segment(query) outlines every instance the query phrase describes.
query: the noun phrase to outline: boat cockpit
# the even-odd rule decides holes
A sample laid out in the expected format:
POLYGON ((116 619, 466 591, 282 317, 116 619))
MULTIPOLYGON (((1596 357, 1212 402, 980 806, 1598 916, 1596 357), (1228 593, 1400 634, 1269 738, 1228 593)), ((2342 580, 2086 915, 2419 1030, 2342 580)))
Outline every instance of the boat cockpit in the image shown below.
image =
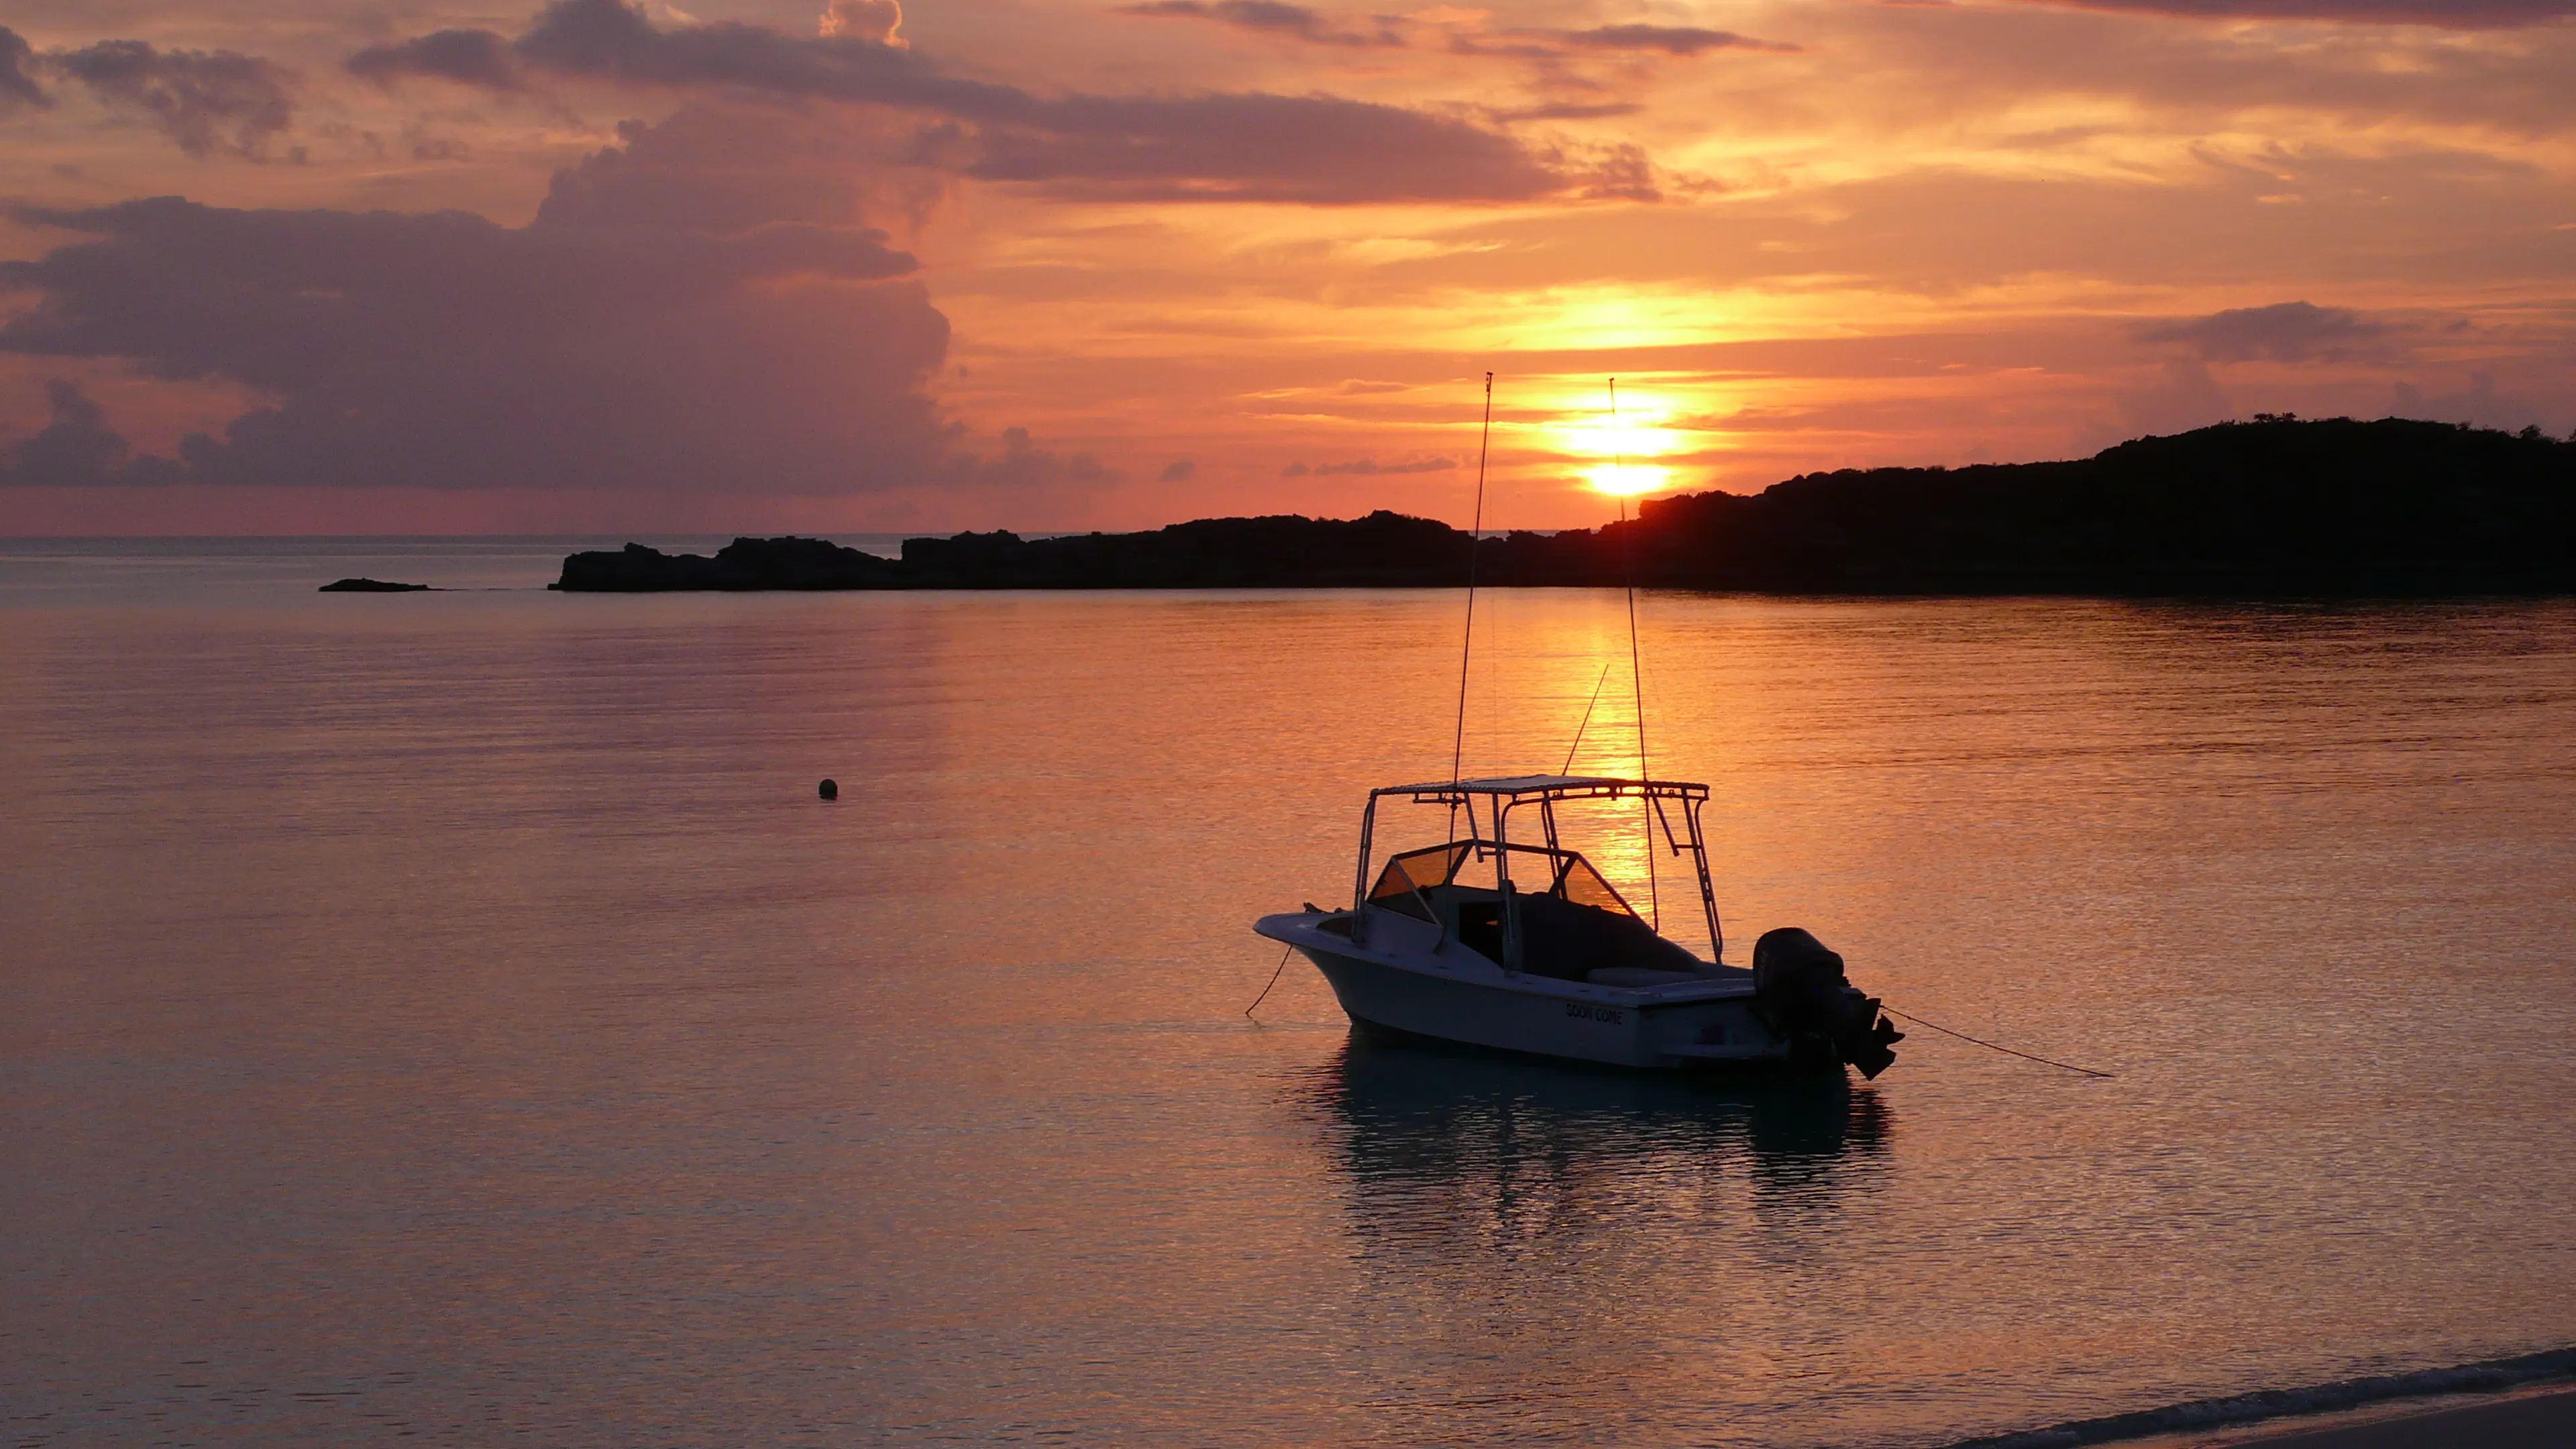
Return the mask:
POLYGON ((1563 845, 1554 808, 1559 801, 1642 798, 1674 856, 1691 859, 1707 918, 1713 959, 1722 955, 1722 937, 1707 873, 1697 808, 1708 798, 1705 785, 1587 777, 1511 777, 1374 791, 1363 823, 1360 880, 1366 882, 1376 803, 1385 795, 1411 795, 1415 803, 1450 806, 1452 821, 1463 810, 1470 828, 1469 837, 1393 855, 1358 896, 1343 928, 1364 936, 1368 914, 1381 910, 1436 926, 1444 949, 1452 942, 1511 972, 1593 984, 1638 987, 1749 976, 1749 972, 1704 959, 1660 934, 1582 854, 1563 845), (1536 804, 1546 844, 1512 843, 1504 836, 1514 807, 1536 804))

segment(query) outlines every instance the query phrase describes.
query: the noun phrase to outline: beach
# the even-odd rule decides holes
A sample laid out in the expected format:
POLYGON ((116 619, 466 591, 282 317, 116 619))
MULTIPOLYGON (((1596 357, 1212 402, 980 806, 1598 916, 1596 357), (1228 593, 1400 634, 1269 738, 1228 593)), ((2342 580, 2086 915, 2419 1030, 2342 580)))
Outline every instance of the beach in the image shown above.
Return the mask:
POLYGON ((2561 1383, 2491 1398, 2456 1398, 2368 1411, 2328 1424, 2290 1422, 2252 1432, 2196 1441, 2197 1449, 2563 1449, 2576 1443, 2576 1384, 2561 1383))

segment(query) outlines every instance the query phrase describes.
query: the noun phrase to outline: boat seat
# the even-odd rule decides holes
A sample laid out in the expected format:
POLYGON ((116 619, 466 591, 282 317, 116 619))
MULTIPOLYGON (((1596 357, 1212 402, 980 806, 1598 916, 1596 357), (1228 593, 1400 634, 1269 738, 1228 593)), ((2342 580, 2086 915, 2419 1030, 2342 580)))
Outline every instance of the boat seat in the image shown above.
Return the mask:
POLYGON ((1529 974, 1573 981, 1595 980, 1597 972, 1608 970, 1642 970, 1689 980, 1702 963, 1686 949, 1655 934, 1646 923, 1631 915, 1547 895, 1520 896, 1517 907, 1522 931, 1520 969, 1529 974))

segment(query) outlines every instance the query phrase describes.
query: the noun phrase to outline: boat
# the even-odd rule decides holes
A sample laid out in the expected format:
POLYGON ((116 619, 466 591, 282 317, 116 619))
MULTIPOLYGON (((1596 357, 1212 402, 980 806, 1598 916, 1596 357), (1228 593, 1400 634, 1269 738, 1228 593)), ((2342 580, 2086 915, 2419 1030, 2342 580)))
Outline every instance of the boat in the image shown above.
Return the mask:
POLYGON ((1308 958, 1356 1026, 1497 1050, 1643 1070, 1758 1069, 1877 1075, 1892 1063, 1900 1033, 1873 999, 1849 983, 1842 958, 1800 927, 1773 929, 1756 941, 1750 967, 1728 965, 1700 815, 1710 788, 1694 782, 1561 774, 1464 779, 1372 789, 1362 816, 1352 903, 1347 909, 1306 908, 1259 918, 1253 929, 1308 958), (1649 855, 1661 844, 1687 865, 1706 925, 1707 957, 1661 934, 1659 902, 1650 923, 1565 837, 1560 806, 1628 801, 1646 813, 1649 855), (1449 839, 1392 854, 1371 874, 1380 805, 1389 801, 1444 809, 1449 839))
MULTIPOLYGON (((1711 796, 1706 784, 1650 778, 1633 571, 1626 587, 1638 778, 1562 773, 1462 779, 1479 550, 1468 549, 1466 618, 1450 779, 1372 790, 1362 816, 1351 907, 1264 915, 1254 930, 1309 958, 1356 1027, 1546 1057, 1649 1070, 1752 1068, 1877 1075, 1892 1063, 1900 1033, 1880 1005, 1848 982, 1842 958, 1801 927, 1776 928, 1756 940, 1750 968, 1725 965, 1723 925, 1716 906, 1700 812, 1711 796), (1633 801, 1644 814, 1649 919, 1643 918, 1589 860, 1566 844, 1560 806, 1633 801), (1662 935, 1656 828, 1674 857, 1688 860, 1707 931, 1708 957, 1662 935), (1371 876, 1379 805, 1393 799, 1447 811, 1443 841, 1395 853, 1371 876), (1538 844, 1509 839, 1513 813, 1535 806, 1538 844)), ((1494 376, 1487 372, 1472 540, 1480 537, 1494 376)), ((1563 765, 1570 772, 1610 669, 1606 665, 1563 765)), ((1609 381, 1614 436, 1617 379, 1609 381)))

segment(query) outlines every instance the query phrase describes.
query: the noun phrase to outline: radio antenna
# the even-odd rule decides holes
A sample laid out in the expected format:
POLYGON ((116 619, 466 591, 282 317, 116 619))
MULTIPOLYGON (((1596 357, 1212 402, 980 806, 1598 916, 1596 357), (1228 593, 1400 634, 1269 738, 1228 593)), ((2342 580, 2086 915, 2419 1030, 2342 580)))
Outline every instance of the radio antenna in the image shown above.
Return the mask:
MULTIPOLYGON (((1456 730, 1453 740, 1452 786, 1460 781, 1463 758, 1463 734, 1467 700, 1481 523, 1481 513, 1490 430, 1494 374, 1489 371, 1484 374, 1485 397, 1473 518, 1469 535, 1469 560, 1465 628, 1461 654, 1461 671, 1456 730)), ((1454 822, 1457 806, 1453 792, 1450 817, 1450 832, 1454 837, 1454 822)))
POLYGON ((1560 774, 1570 774, 1572 765, 1597 704, 1602 689, 1612 666, 1605 663, 1598 678, 1585 712, 1579 724, 1560 774))
MULTIPOLYGON (((1631 649, 1638 748, 1638 771, 1641 782, 1651 779, 1647 753, 1646 722, 1642 691, 1642 671, 1636 617, 1632 529, 1628 528, 1624 449, 1616 393, 1616 380, 1613 376, 1608 382, 1614 451, 1613 480, 1618 500, 1627 609, 1631 649)), ((1659 893, 1654 842, 1654 802, 1651 795, 1641 795, 1644 852, 1649 871, 1651 923, 1660 931, 1659 893)))

